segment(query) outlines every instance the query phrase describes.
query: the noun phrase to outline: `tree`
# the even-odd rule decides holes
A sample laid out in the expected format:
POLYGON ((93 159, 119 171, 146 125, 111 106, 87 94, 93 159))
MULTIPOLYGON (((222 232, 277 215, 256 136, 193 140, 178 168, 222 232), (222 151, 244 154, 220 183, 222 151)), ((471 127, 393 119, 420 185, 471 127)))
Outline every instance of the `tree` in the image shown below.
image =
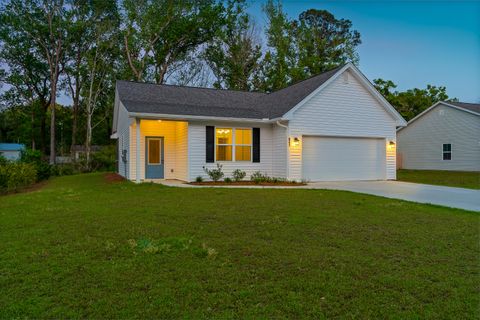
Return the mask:
POLYGON ((105 5, 97 9, 102 11, 96 11, 96 17, 92 33, 92 40, 85 53, 84 72, 81 76, 81 82, 85 84, 82 94, 84 100, 86 119, 86 132, 85 147, 87 164, 90 165, 90 161, 92 138, 92 132, 95 127, 101 123, 103 119, 95 124, 91 123, 95 113, 104 103, 109 102, 113 104, 113 100, 106 97, 113 96, 113 91, 118 53, 116 50, 119 38, 116 32, 119 27, 119 18, 117 8, 115 4, 104 2, 105 5))
POLYGON ((47 110, 50 104, 50 78, 49 69, 42 57, 37 51, 31 49, 31 40, 27 33, 23 32, 19 32, 16 28, 15 17, 10 16, 11 11, 6 8, 2 8, 0 16, 0 60, 7 66, 3 72, 2 81, 9 86, 1 97, 3 101, 4 107, 9 107, 22 105, 27 106, 30 110, 23 108, 23 112, 30 112, 31 134, 30 147, 35 150, 38 146, 35 131, 37 124, 37 118, 40 118, 40 130, 39 145, 42 152, 46 155, 46 116, 47 110))
POLYGON ((185 0, 181 1, 159 0, 123 0, 123 39, 125 55, 133 78, 138 81, 153 81, 160 84, 164 82, 171 66, 187 57, 200 46, 212 40, 223 21, 222 13, 223 9, 222 5, 213 0, 185 0))
POLYGON ((12 0, 4 7, 4 23, 7 23, 15 33, 16 36, 28 38, 33 52, 41 58, 47 64, 49 72, 50 92, 50 163, 55 163, 55 111, 58 81, 62 72, 61 67, 64 57, 64 50, 68 43, 67 25, 68 19, 68 12, 65 7, 63 0, 12 0))
POLYGON ((280 3, 269 0, 264 7, 264 11, 267 17, 268 23, 266 30, 268 49, 262 63, 262 72, 258 78, 257 85, 260 90, 271 91, 283 88, 295 82, 323 72, 349 62, 357 63, 359 58, 355 48, 361 43, 359 31, 352 30, 352 21, 344 19, 336 19, 333 14, 325 10, 308 9, 300 14, 298 20, 290 20, 284 12, 280 3))
POLYGON ((359 59, 356 47, 361 43, 359 31, 352 30, 352 21, 345 19, 336 19, 333 14, 325 10, 310 9, 301 13, 298 22, 294 23, 295 34, 298 52, 298 68, 305 73, 301 77, 307 77, 324 72, 348 62, 358 63, 359 59))
POLYGON ((261 47, 255 39, 255 30, 250 18, 244 11, 244 4, 230 1, 226 10, 226 21, 225 25, 220 31, 218 35, 207 48, 204 56, 216 79, 213 85, 218 88, 241 90, 251 90, 253 87, 251 83, 259 66, 259 60, 262 56, 261 47))
POLYGON ((456 98, 450 99, 446 91, 446 87, 440 86, 427 85, 426 89, 413 88, 402 92, 396 91, 392 91, 398 86, 390 80, 374 79, 374 84, 377 89, 396 109, 407 121, 413 118, 434 104, 439 101, 453 101, 457 100, 456 98))

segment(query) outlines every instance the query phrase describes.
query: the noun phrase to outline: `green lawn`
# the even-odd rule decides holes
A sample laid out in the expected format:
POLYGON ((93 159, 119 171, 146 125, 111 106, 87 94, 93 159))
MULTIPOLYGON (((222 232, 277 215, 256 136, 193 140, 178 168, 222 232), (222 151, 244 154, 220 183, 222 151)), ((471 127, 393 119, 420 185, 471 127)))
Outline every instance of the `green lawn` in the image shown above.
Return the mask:
POLYGON ((402 169, 397 171, 397 179, 400 181, 428 184, 449 186, 454 187, 477 189, 480 189, 480 172, 445 171, 433 170, 410 170, 402 169))
POLYGON ((40 191, 0 197, 0 318, 169 318, 362 318, 478 318, 480 301, 480 215, 476 213, 340 191, 267 189, 180 189, 151 184, 106 183, 101 173, 53 179, 40 191))

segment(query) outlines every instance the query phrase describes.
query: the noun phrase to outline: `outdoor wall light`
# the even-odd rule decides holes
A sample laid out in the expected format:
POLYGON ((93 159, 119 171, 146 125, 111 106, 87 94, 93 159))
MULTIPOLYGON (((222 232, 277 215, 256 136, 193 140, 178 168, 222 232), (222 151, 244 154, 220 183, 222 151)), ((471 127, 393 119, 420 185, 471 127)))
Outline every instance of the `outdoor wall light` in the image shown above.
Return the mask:
POLYGON ((299 138, 297 137, 292 137, 294 138, 289 138, 289 145, 293 147, 295 147, 299 146, 300 142, 299 138))

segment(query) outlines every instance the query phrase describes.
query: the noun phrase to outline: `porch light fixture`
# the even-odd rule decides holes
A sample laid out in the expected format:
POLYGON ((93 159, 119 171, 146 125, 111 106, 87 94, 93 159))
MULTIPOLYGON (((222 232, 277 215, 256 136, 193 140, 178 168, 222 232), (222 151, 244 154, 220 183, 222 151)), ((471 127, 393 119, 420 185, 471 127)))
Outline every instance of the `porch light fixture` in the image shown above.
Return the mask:
POLYGON ((157 122, 162 122, 162 120, 157 120, 157 122))
POLYGON ((395 142, 393 141, 389 141, 389 145, 393 147, 394 145, 395 147, 395 142))
POLYGON ((292 137, 294 138, 289 138, 289 145, 293 147, 295 147, 299 146, 300 142, 299 138, 297 137, 292 137))

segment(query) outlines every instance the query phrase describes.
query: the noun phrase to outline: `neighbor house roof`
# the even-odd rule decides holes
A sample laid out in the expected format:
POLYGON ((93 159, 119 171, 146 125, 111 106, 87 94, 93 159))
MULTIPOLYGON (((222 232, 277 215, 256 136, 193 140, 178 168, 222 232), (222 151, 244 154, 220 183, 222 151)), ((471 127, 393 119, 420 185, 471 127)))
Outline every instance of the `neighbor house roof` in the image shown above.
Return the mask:
POLYGON ((0 143, 0 151, 20 151, 25 149, 25 147, 23 144, 11 143, 0 143))
POLYGON ((270 119, 277 118, 282 116, 329 79, 344 66, 342 66, 329 71, 299 82, 285 88, 268 94, 264 93, 204 88, 170 85, 162 85, 125 81, 117 81, 117 89, 121 102, 129 112, 142 113, 153 113, 183 115, 262 119, 270 119))
MULTIPOLYGON (((469 113, 477 115, 480 115, 480 104, 462 102, 440 101, 439 101, 416 116, 410 120, 408 122, 408 126, 409 125, 417 120, 429 112, 433 109, 440 105, 442 105, 460 110, 462 110, 469 113)), ((409 126, 397 129, 397 131, 399 131, 403 129, 408 127, 409 126)))
POLYGON ((467 110, 480 114, 480 104, 469 103, 461 102, 445 102, 448 104, 456 106, 461 108, 467 110))

